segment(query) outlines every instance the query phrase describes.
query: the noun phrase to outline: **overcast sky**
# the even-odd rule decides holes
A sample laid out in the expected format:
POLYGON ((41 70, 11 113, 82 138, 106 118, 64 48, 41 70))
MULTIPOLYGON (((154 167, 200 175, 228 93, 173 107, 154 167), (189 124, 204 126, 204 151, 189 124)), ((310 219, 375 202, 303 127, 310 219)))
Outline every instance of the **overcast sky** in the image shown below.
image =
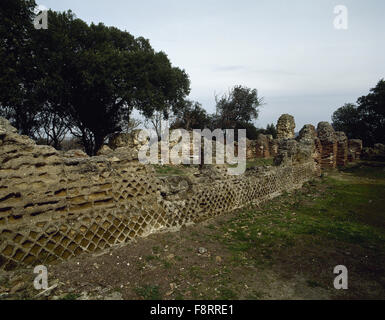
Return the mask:
POLYGON ((258 89, 259 94, 266 102, 255 125, 264 127, 269 123, 275 122, 282 113, 289 113, 295 117, 298 131, 304 124, 311 123, 315 125, 321 121, 330 121, 332 113, 346 102, 356 102, 357 98, 367 93, 381 78, 385 78, 385 0, 236 0, 138 0, 37 0, 39 4, 57 11, 71 10, 80 18, 89 23, 99 22, 125 30, 136 36, 148 38, 155 49, 166 53, 174 65, 186 70, 191 80, 191 99, 199 101, 208 112, 215 112, 214 95, 226 94, 230 88, 238 84, 258 89), (337 30, 334 26, 334 8, 338 5, 345 5, 348 10, 348 30, 337 30))

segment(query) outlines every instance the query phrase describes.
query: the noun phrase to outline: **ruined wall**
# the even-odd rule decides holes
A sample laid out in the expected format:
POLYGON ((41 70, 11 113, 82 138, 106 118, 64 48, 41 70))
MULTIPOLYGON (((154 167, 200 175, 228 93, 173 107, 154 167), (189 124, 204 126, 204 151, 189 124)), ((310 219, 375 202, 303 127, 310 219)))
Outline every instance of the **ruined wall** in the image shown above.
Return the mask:
POLYGON ((256 141, 256 158, 269 158, 271 157, 270 148, 270 142, 271 138, 270 137, 260 133, 256 141))
POLYGON ((348 139, 345 133, 343 132, 336 132, 337 146, 337 156, 336 163, 337 161, 337 166, 341 167, 345 166, 348 162, 348 139))
POLYGON ((117 245, 126 243, 137 237, 141 237, 157 232, 176 229, 183 225, 200 221, 244 206, 250 203, 257 203, 278 195, 284 191, 300 187, 306 181, 318 174, 318 167, 312 159, 295 165, 254 169, 241 176, 224 176, 219 172, 217 178, 209 178, 209 175, 203 174, 202 180, 190 181, 186 178, 175 187, 172 178, 163 180, 155 176, 152 167, 140 165, 130 149, 122 147, 100 156, 89 158, 84 153, 74 151, 63 153, 47 146, 38 146, 29 138, 21 136, 5 121, 0 119, 0 268, 9 269, 24 265, 49 263, 69 259, 84 252, 93 252, 117 245))
POLYGON ((290 115, 286 114, 283 114, 279 119, 277 123, 277 138, 280 139, 294 139, 295 137, 295 133, 294 131, 296 126, 295 123, 294 117, 290 115))
POLYGON ((363 144, 362 140, 356 139, 352 139, 348 141, 348 161, 352 162, 353 161, 359 160, 363 149, 363 144))
POLYGON ((380 161, 384 162, 385 160, 385 145, 380 143, 376 143, 373 147, 367 147, 363 149, 361 157, 362 159, 372 161, 380 161))
POLYGON ((257 147, 258 149, 257 141, 255 140, 251 140, 247 139, 246 142, 247 147, 246 158, 249 159, 255 159, 257 156, 257 147))
POLYGON ((322 153, 322 145, 320 139, 318 138, 316 130, 314 126, 310 124, 307 124, 301 129, 297 138, 298 141, 304 145, 306 145, 311 153, 311 156, 318 165, 321 165, 322 153))
POLYGON ((247 140, 247 159, 264 158, 271 158, 276 156, 278 152, 278 140, 276 139, 272 139, 274 138, 270 135, 259 134, 257 140, 247 140))
POLYGON ((337 153, 338 149, 337 138, 334 130, 330 123, 326 122, 321 122, 318 124, 317 131, 318 137, 321 143, 322 148, 321 149, 321 168, 336 168, 337 164, 337 153))

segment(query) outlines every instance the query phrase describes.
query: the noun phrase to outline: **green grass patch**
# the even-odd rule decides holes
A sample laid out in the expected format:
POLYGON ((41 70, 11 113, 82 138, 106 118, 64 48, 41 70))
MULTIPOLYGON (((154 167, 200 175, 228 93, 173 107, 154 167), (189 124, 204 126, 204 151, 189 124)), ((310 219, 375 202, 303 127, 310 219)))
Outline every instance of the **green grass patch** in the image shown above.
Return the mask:
POLYGON ((162 299, 162 295, 161 295, 159 286, 155 285, 144 285, 146 286, 139 287, 134 289, 134 290, 137 295, 145 300, 160 300, 162 299))
POLYGON ((257 158, 259 159, 248 160, 247 163, 247 168, 251 168, 261 166, 273 166, 273 158, 257 158))
POLYGON ((302 189, 269 202, 257 209, 246 209, 223 226, 217 236, 220 241, 224 242, 229 249, 234 252, 234 258, 239 259, 237 252, 252 255, 257 263, 271 261, 276 251, 306 241, 336 240, 344 243, 355 244, 365 247, 377 248, 381 250, 385 250, 385 181, 378 179, 372 184, 360 178, 364 171, 366 175, 381 177, 382 167, 372 167, 368 169, 357 166, 356 170, 349 168, 352 177, 348 179, 340 179, 329 176, 324 177, 320 180, 308 183, 302 189))
POLYGON ((231 289, 227 287, 223 287, 219 289, 220 295, 219 293, 218 300, 234 300, 238 299, 238 295, 231 289))
POLYGON ((357 177, 360 177, 372 179, 385 179, 385 163, 383 162, 357 162, 359 163, 354 163, 350 165, 346 168, 342 170, 342 171, 346 173, 350 173, 357 177))
POLYGON ((155 171, 158 176, 181 176, 186 175, 186 173, 182 168, 174 166, 164 165, 165 166, 158 165, 154 165, 155 171))

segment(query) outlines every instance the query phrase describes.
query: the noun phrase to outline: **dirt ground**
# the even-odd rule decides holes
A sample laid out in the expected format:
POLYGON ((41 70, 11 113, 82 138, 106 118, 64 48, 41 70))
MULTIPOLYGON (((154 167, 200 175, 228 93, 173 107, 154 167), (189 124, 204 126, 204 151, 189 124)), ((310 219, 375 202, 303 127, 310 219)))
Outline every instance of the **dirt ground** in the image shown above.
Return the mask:
POLYGON ((48 267, 49 275, 49 284, 53 289, 37 297, 38 291, 32 288, 34 276, 32 268, 0 273, 0 299, 113 300, 128 299, 171 300, 194 299, 249 299, 385 299, 385 166, 362 163, 341 171, 330 171, 321 178, 308 183, 300 190, 284 195, 259 207, 252 207, 217 217, 200 224, 183 228, 179 232, 156 234, 127 245, 94 255, 84 255, 70 261, 48 267), (333 285, 334 277, 333 270, 336 265, 345 265, 349 272, 349 290, 336 290, 333 285))

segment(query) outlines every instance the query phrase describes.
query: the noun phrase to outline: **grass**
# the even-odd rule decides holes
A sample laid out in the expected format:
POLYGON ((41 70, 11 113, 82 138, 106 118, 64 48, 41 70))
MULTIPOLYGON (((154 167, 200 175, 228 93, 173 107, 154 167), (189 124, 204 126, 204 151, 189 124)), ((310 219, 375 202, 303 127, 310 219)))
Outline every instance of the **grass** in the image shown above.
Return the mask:
POLYGON ((135 291, 137 295, 145 300, 160 300, 162 299, 162 295, 160 294, 160 290, 159 286, 151 285, 144 285, 146 286, 139 287, 135 289, 135 291))
POLYGON ((227 287, 224 287, 219 289, 220 294, 219 295, 218 300, 234 300, 238 299, 238 295, 231 289, 227 287))
MULTIPOLYGON (((289 259, 289 263, 301 268, 302 272, 308 273, 307 286, 311 288, 330 288, 329 278, 318 277, 315 265, 310 267, 310 251, 314 260, 327 261, 339 251, 346 251, 355 257, 362 254, 366 257, 372 255, 375 264, 364 271, 368 273, 360 276, 379 277, 384 270, 381 261, 385 261, 385 184, 384 167, 364 164, 344 169, 342 172, 329 172, 323 178, 307 183, 303 189, 282 196, 265 204, 260 208, 251 207, 243 210, 237 215, 227 221, 214 236, 216 240, 223 243, 232 254, 231 264, 234 268, 238 267, 243 268, 250 265, 265 269, 282 264, 282 260, 289 259), (373 275, 372 268, 380 271, 379 275, 373 275), (282 257, 289 252, 297 257, 282 257)), ((367 268, 361 261, 351 261, 352 268, 357 269, 367 268)), ((226 299, 226 293, 219 296, 226 299)), ((343 255, 338 259, 347 259, 343 255)), ((285 269, 286 265, 280 267, 285 269)))
POLYGON ((182 168, 174 166, 164 165, 165 166, 158 165, 154 165, 156 174, 159 176, 182 176, 186 175, 186 173, 182 168))
POLYGON ((363 162, 358 162, 350 165, 346 168, 341 171, 343 172, 353 174, 354 176, 359 177, 373 179, 385 179, 385 167, 384 162, 375 162, 361 161, 363 162))
POLYGON ((127 277, 125 281, 139 284, 125 292, 125 296, 135 299, 155 300, 166 299, 196 299, 217 300, 242 299, 385 299, 385 164, 375 163, 358 163, 341 170, 325 171, 322 177, 306 183, 302 189, 286 193, 257 207, 250 207, 183 229, 178 233, 153 235, 151 243, 141 242, 139 251, 144 258, 132 263, 134 269, 132 280, 125 270, 116 276, 127 277), (333 284, 334 277, 333 268, 341 264, 347 266, 349 273, 349 290, 335 290, 333 284), (197 250, 201 247, 207 248, 207 254, 199 255, 197 250))
MULTIPOLYGON (((247 160, 246 164, 246 168, 249 169, 256 167, 263 166, 273 166, 274 164, 274 159, 272 158, 254 158, 256 159, 251 159, 247 160)), ((235 167, 238 165, 236 164, 228 164, 228 167, 235 167)))
POLYGON ((218 239, 224 242, 229 249, 235 254, 241 252, 247 253, 258 262, 270 260, 276 251, 293 246, 302 241, 337 241, 366 248, 377 248, 384 254, 385 243, 385 179, 381 179, 383 168, 373 167, 358 167, 345 170, 353 175, 348 179, 341 180, 332 175, 325 177, 321 180, 308 183, 303 189, 269 202, 260 209, 250 208, 242 212, 227 223, 218 234, 218 239), (377 179, 371 183, 361 179, 362 175, 377 179))
POLYGON ((261 166, 273 166, 273 158, 257 158, 259 159, 248 160, 247 163, 247 168, 251 168, 261 166))

